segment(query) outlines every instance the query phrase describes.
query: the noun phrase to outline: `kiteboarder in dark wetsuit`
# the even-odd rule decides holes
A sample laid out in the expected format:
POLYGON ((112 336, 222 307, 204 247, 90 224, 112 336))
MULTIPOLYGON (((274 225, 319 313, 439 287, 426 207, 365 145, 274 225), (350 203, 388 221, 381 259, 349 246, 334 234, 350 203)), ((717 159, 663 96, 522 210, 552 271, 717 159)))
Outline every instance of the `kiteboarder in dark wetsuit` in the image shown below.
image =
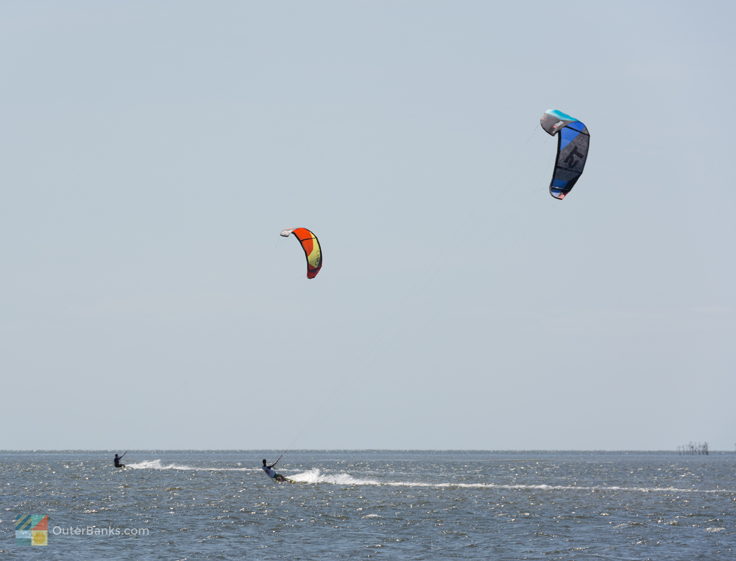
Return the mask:
POLYGON ((126 466, 120 462, 122 459, 127 453, 127 450, 121 457, 117 454, 115 454, 114 459, 114 466, 117 468, 123 468, 126 466))
POLYGON ((271 478, 278 482, 285 482, 290 481, 282 475, 275 472, 273 468, 278 462, 280 458, 270 465, 267 465, 267 460, 265 459, 262 460, 262 468, 265 473, 271 478))

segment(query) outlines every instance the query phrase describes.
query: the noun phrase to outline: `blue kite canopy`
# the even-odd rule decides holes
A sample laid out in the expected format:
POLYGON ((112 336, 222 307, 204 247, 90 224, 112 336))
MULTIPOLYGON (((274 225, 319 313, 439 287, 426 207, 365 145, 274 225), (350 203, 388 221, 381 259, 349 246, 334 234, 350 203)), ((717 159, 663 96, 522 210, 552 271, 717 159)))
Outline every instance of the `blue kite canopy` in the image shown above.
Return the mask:
POLYGON ((556 162, 550 187, 550 193, 555 199, 562 200, 570 192, 582 174, 587 158, 590 139, 589 131, 582 122, 558 110, 549 109, 540 117, 540 125, 547 133, 553 136, 558 133, 558 146, 556 162))

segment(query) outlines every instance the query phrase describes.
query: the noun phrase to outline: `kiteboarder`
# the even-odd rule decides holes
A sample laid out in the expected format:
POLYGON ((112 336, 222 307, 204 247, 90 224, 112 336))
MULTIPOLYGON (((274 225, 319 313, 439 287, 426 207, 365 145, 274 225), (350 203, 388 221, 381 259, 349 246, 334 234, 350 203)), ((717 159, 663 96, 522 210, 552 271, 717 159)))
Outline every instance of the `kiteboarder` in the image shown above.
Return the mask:
POLYGON ((122 458, 127 454, 127 451, 120 456, 117 454, 115 454, 114 459, 114 466, 117 468, 123 468, 126 466, 125 465, 121 463, 122 458))
POLYGON ((262 468, 265 473, 271 478, 278 482, 288 482, 288 479, 282 475, 275 472, 274 467, 278 462, 281 458, 280 456, 273 464, 269 465, 267 464, 267 460, 265 459, 262 460, 262 468))

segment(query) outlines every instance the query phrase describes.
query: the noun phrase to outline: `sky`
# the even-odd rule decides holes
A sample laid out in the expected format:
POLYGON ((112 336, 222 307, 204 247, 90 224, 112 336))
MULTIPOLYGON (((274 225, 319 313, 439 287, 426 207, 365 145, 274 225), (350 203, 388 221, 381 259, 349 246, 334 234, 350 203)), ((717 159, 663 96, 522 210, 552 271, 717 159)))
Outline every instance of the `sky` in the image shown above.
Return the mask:
POLYGON ((736 447, 736 287, 733 104, 736 7, 729 2, 532 2, 344 1, 284 2, 17 1, 0 4, 0 375, 0 449, 541 449, 672 450, 693 440, 723 451, 736 447), (539 127, 540 114, 554 107, 585 122, 592 138, 585 173, 564 202, 547 194, 557 142, 539 127), (278 236, 282 228, 310 227, 322 241, 325 265, 317 278, 309 281, 298 242, 278 236))

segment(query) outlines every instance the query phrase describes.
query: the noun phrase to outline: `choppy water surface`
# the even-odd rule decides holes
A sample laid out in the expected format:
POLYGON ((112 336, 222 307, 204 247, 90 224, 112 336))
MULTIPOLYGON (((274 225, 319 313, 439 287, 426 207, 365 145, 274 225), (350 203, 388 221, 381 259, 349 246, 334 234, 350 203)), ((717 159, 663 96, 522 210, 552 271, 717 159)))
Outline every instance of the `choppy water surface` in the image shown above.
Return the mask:
POLYGON ((0 454, 1 522, 0 557, 12 559, 267 560, 298 559, 515 560, 519 559, 736 560, 736 454, 718 453, 707 456, 685 456, 663 453, 297 451, 286 453, 277 468, 300 484, 275 484, 258 468, 262 457, 274 460, 278 452, 130 451, 123 461, 130 466, 123 470, 112 468, 112 452, 5 452, 0 454), (48 547, 16 546, 13 522, 17 514, 49 514, 48 547))

